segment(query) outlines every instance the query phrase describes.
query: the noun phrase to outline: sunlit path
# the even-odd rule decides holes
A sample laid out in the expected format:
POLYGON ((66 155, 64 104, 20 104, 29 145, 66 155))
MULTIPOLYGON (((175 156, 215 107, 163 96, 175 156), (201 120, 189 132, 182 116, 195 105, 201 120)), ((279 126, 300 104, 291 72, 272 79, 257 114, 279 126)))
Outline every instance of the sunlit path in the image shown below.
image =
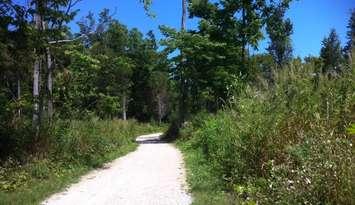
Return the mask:
MULTIPOLYGON (((185 181, 185 176, 181 154, 173 145, 165 143, 144 143, 139 146, 137 150, 108 164, 102 169, 94 171, 83 177, 79 183, 75 184, 64 192, 54 195, 42 203, 49 205, 65 205, 78 204, 93 205, 106 204, 129 205, 187 205, 191 203, 191 198, 186 190, 185 181)), ((159 139, 160 133, 159 134, 143 136, 136 139, 138 141, 159 139)))

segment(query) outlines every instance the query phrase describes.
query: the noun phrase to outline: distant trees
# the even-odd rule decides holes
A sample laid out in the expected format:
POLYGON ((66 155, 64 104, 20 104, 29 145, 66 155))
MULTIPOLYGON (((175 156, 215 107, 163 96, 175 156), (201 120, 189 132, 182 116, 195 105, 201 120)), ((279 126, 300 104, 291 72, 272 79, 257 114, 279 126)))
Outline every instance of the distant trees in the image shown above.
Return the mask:
POLYGON ((51 121, 53 116, 53 75, 54 61, 51 49, 51 47, 55 47, 59 45, 50 45, 53 44, 57 44, 59 40, 66 37, 63 33, 67 30, 64 24, 70 21, 76 13, 71 11, 71 8, 81 0, 68 0, 62 1, 54 0, 48 1, 34 0, 29 4, 34 8, 30 8, 30 10, 33 14, 33 18, 35 23, 35 48, 34 46, 35 54, 35 59, 33 69, 33 124, 36 128, 38 132, 41 125, 41 121, 43 116, 43 111, 46 110, 48 120, 51 121), (46 79, 46 83, 42 83, 42 78, 46 79), (44 102, 45 100, 47 101, 47 107, 44 102))
MULTIPOLYGON (((1 66, 4 71, 13 66, 10 72, 4 73, 4 89, 14 90, 14 86, 12 82, 16 82, 16 90, 17 96, 15 101, 17 105, 17 115, 20 116, 23 110, 24 104, 29 105, 28 101, 32 99, 33 109, 31 113, 33 115, 32 122, 38 133, 42 121, 45 116, 50 122, 53 115, 53 69, 55 65, 55 59, 53 59, 53 52, 58 46, 58 40, 64 38, 67 30, 66 23, 71 20, 75 12, 70 11, 72 7, 79 1, 77 0, 55 1, 57 0, 45 1, 36 0, 30 1, 28 5, 18 4, 9 0, 0 2, 1 41, 3 41, 4 53, 0 56, 7 57, 5 65, 1 66), (32 84, 32 98, 29 100, 29 84, 32 84), (17 76, 10 80, 9 76, 17 76), (32 72, 29 70, 32 66, 32 72), (22 97, 26 95, 26 99, 22 97), (32 75, 32 80, 29 76, 32 75)), ((4 99, 11 99, 8 96, 4 99)))
POLYGON ((348 40, 346 45, 344 49, 346 57, 349 61, 351 65, 352 62, 351 62, 354 57, 355 49, 355 9, 353 10, 352 10, 347 27, 348 28, 347 37, 348 40))
POLYGON ((27 24, 27 11, 25 7, 17 5, 9 1, 1 1, 0 4, 0 134, 1 136, 2 125, 11 122, 15 122, 21 119, 24 110, 22 109, 25 101, 25 92, 23 92, 24 88, 27 86, 28 80, 27 76, 30 74, 33 50, 31 48, 33 44, 33 41, 30 28, 27 24))
POLYGON ((291 36, 293 32, 293 26, 289 18, 285 19, 284 18, 286 12, 289 7, 289 1, 282 1, 281 3, 267 7, 266 11, 266 15, 268 15, 266 26, 266 30, 268 34, 270 39, 270 43, 267 49, 270 54, 280 69, 286 62, 287 64, 292 58, 292 47, 291 36))
MULTIPOLYGON (((133 71, 132 78, 132 86, 129 105, 129 114, 135 117, 140 120, 146 120, 157 119, 157 112, 155 99, 154 94, 155 90, 151 87, 151 83, 150 81, 154 79, 152 75, 157 72, 164 75, 168 78, 170 66, 167 60, 167 53, 157 51, 158 47, 155 37, 152 32, 148 33, 146 38, 143 38, 142 34, 136 29, 132 29, 129 33, 129 37, 128 56, 134 61, 135 67, 133 71)), ((163 87, 160 89, 168 89, 167 87, 163 87)))
POLYGON ((328 37, 324 38, 322 42, 322 47, 320 53, 320 58, 321 56, 323 62, 322 71, 323 73, 336 72, 340 72, 341 70, 341 65, 343 62, 343 58, 341 44, 338 36, 335 30, 336 29, 332 29, 329 34, 328 37))
POLYGON ((338 74, 342 72, 346 69, 350 69, 353 65, 354 56, 355 48, 355 10, 352 10, 350 16, 347 27, 348 29, 346 36, 348 40, 343 48, 341 47, 341 43, 335 29, 332 29, 327 37, 324 38, 322 42, 322 47, 320 53, 320 57, 322 61, 322 72, 325 73, 338 73, 338 74))
MULTIPOLYGON (((72 110, 77 107, 98 113, 100 117, 107 118, 118 117, 118 112, 123 120, 132 117, 142 120, 149 120, 153 119, 160 120, 168 113, 164 109, 168 108, 168 92, 169 82, 150 82, 153 80, 159 80, 168 79, 169 64, 167 62, 167 55, 162 52, 158 52, 158 47, 153 33, 149 32, 146 37, 136 29, 128 30, 124 25, 113 19, 108 9, 104 9, 99 15, 98 21, 91 12, 78 23, 80 28, 79 36, 87 36, 81 40, 84 47, 84 52, 80 51, 83 47, 79 46, 77 52, 82 53, 81 55, 88 56, 83 59, 91 59, 97 62, 94 70, 84 75, 84 80, 86 75, 93 76, 91 80, 95 84, 90 87, 95 89, 92 94, 86 105, 78 106, 73 106, 72 110), (154 74, 160 74, 160 79, 154 78, 154 74), (155 88, 156 83, 161 87, 155 88)), ((78 67, 87 67, 83 65, 78 67)))
POLYGON ((153 71, 150 77, 149 82, 150 89, 152 90, 153 104, 155 104, 154 109, 156 118, 160 124, 162 122, 163 118, 167 116, 170 107, 169 100, 170 84, 168 76, 168 72, 163 70, 156 70, 158 71, 153 71))
MULTIPOLYGON (((123 25, 113 18, 108 9, 103 10, 99 15, 98 19, 91 13, 79 23, 80 33, 72 34, 66 24, 73 18, 76 12, 72 9, 79 0, 51 1, 32 0, 27 4, 5 0, 0 2, 0 136, 10 136, 19 128, 25 128, 31 121, 37 137, 45 127, 58 118, 82 118, 91 114, 104 118, 120 118, 125 119, 132 117, 142 120, 163 120, 168 116, 170 84, 168 71, 170 65, 167 60, 167 54, 159 51, 154 35, 150 33, 145 37, 136 29, 130 31, 123 25), (158 77, 153 77, 156 73, 158 77)), ((1 137, 0 146, 3 141, 1 137)))
MULTIPOLYGON (((216 112, 230 100, 231 92, 230 87, 238 82, 257 82, 260 73, 271 81, 274 67, 286 68, 288 62, 292 62, 292 50, 291 35, 293 31, 292 22, 285 16, 291 0, 244 0, 212 1, 204 0, 192 1, 182 0, 181 31, 162 26, 161 31, 166 38, 162 40, 162 51, 152 31, 144 35, 137 29, 130 29, 115 19, 108 9, 101 11, 97 18, 91 12, 78 23, 80 30, 77 34, 72 34, 66 24, 77 14, 72 8, 79 0, 56 0, 46 1, 36 0, 30 1, 30 5, 20 5, 8 0, 0 2, 0 72, 1 76, 0 89, 1 119, 7 122, 31 117, 36 128, 43 122, 51 122, 53 117, 81 117, 92 112, 102 118, 120 118, 125 119, 131 117, 146 121, 153 119, 160 121, 167 118, 172 109, 180 110, 181 116, 203 110, 216 112), (255 53, 265 34, 269 37, 268 54, 255 53), (198 28, 194 30, 187 30, 186 25, 187 15, 199 19, 198 28)), ((354 54, 355 15, 353 10, 348 25, 348 42, 343 51, 338 37, 334 29, 323 41, 319 59, 308 59, 321 67, 324 73, 335 72, 340 73, 345 65, 344 50, 348 57, 354 54)), ((148 11, 152 1, 140 0, 148 11)))
POLYGON ((250 57, 251 50, 257 50, 260 40, 263 39, 263 29, 267 29, 271 42, 269 50, 275 60, 280 66, 289 60, 292 56, 292 50, 290 36, 292 33, 292 25, 289 19, 284 20, 284 15, 289 6, 290 1, 259 1, 249 0, 215 1, 200 0, 198 1, 190 1, 189 8, 189 16, 200 19, 198 29, 185 32, 178 32, 163 26, 162 31, 166 38, 164 44, 169 52, 181 51, 181 54, 172 59, 174 64, 173 75, 174 79, 178 82, 182 82, 186 89, 178 88, 181 94, 185 89, 187 93, 180 95, 188 98, 185 104, 190 110, 186 112, 197 112, 201 110, 216 111, 224 105, 228 100, 228 88, 237 79, 251 80, 255 77, 255 73, 251 67, 253 67, 250 57))

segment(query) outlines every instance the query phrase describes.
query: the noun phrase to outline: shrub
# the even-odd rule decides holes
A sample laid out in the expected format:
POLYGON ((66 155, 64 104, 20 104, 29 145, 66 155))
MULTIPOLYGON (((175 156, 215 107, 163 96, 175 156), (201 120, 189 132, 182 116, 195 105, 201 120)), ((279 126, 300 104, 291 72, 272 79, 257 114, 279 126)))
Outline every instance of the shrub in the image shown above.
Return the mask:
MULTIPOLYGON (((0 194, 9 193, 8 196, 12 196, 11 192, 19 193, 25 190, 29 191, 34 190, 43 182, 49 181, 53 181, 54 178, 71 176, 79 170, 86 170, 95 167, 101 166, 103 163, 129 151, 136 147, 135 141, 135 137, 140 134, 155 132, 162 128, 154 125, 139 123, 133 120, 128 121, 116 120, 101 120, 95 118, 85 121, 56 121, 52 127, 44 128, 38 138, 32 138, 26 141, 22 140, 22 135, 18 136, 22 143, 14 145, 14 150, 23 150, 8 156, 0 161, 0 194), (30 189, 26 189, 29 184, 34 187, 30 189)), ((0 204, 3 202, 0 198, 0 204)), ((30 133, 26 136, 31 136, 30 133)))
POLYGON ((354 113, 354 70, 335 78, 314 74, 312 65, 292 65, 287 69, 275 73, 273 84, 266 88, 249 85, 222 111, 214 115, 199 115, 184 129, 180 140, 188 152, 199 150, 209 171, 222 183, 225 190, 234 195, 235 203, 245 204, 353 204, 354 188, 353 172, 354 168, 354 151, 353 147, 354 138, 346 131, 353 119, 354 113))

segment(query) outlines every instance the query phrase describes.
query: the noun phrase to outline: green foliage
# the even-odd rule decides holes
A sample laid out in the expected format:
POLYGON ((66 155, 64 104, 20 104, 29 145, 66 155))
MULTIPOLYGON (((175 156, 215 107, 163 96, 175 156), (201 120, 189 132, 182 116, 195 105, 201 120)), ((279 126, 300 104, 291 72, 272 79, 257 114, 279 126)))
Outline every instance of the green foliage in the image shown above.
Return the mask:
POLYGON ((354 135, 355 133, 355 124, 352 124, 351 127, 348 128, 348 133, 354 135))
MULTIPOLYGON (((89 170, 100 166, 106 162, 133 150, 136 146, 134 140, 137 135, 161 131, 162 127, 148 124, 142 124, 135 121, 129 121, 111 120, 102 121, 95 118, 87 121, 62 121, 56 122, 54 128, 50 129, 50 133, 42 133, 41 141, 36 142, 42 146, 34 145, 42 149, 34 152, 26 152, 21 158, 9 157, 5 160, 0 161, 0 204, 37 204, 46 197, 51 194, 58 191, 70 183, 89 170)), ((29 141, 28 145, 33 146, 33 142, 29 141)), ((26 146, 18 147, 23 150, 26 146)))
POLYGON ((288 18, 284 20, 285 13, 289 7, 289 1, 282 1, 277 5, 272 5, 268 7, 266 12, 269 17, 267 19, 267 27, 266 29, 270 39, 270 44, 267 49, 268 51, 280 68, 286 63, 290 61, 292 57, 292 47, 291 36, 293 32, 293 26, 290 19, 288 18))
MULTIPOLYGON (((157 87, 153 86, 161 82, 155 82, 160 79, 153 74, 165 75, 159 77, 162 78, 169 79, 169 70, 170 66, 167 57, 167 53, 163 51, 159 52, 157 51, 158 47, 155 37, 152 32, 147 32, 147 38, 143 39, 142 34, 136 29, 132 29, 129 34, 129 42, 128 56, 133 60, 135 67, 134 67, 131 80, 132 84, 128 113, 134 116, 139 120, 145 121, 149 121, 154 119, 159 120, 157 106, 157 94, 156 96, 157 87)), ((162 91, 167 92, 163 97, 167 97, 170 85, 169 81, 166 83, 163 82, 159 85, 164 86, 159 89, 162 91)), ((170 101, 166 100, 163 105, 168 107, 170 101)))
POLYGON ((169 72, 169 66, 166 53, 157 51, 158 47, 153 33, 149 31, 146 38, 136 29, 129 30, 122 24, 110 17, 108 9, 101 11, 99 20, 95 20, 94 15, 91 13, 79 22, 81 35, 85 35, 88 37, 83 40, 82 44, 63 46, 64 53, 58 57, 67 65, 63 71, 57 73, 54 94, 56 105, 60 109, 59 116, 61 117, 82 118, 91 113, 94 113, 103 119, 108 118, 117 118, 127 112, 129 117, 133 117, 139 120, 148 121, 152 119, 160 120, 168 115, 169 101, 168 99, 170 83, 168 80, 169 72), (163 114, 159 115, 157 95, 165 100, 159 102, 165 108, 163 114), (158 81, 165 79, 159 86, 159 92, 156 85, 158 81))
POLYGON ((322 69, 323 73, 335 72, 339 72, 342 70, 341 68, 343 61, 343 57, 342 52, 341 43, 335 29, 332 29, 329 34, 329 36, 325 38, 322 42, 323 47, 321 49, 320 57, 321 57, 323 61, 323 65, 322 69))
POLYGON ((351 56, 353 56, 353 49, 355 49, 355 11, 354 8, 351 12, 351 17, 350 15, 349 21, 347 27, 348 29, 347 34, 347 38, 348 40, 346 45, 344 49, 346 53, 350 54, 349 58, 351 59, 351 56))
POLYGON ((211 112, 215 112, 222 107, 230 99, 228 88, 236 78, 243 79, 244 81, 255 80, 257 70, 254 59, 249 55, 253 51, 257 51, 259 43, 264 37, 262 30, 266 29, 271 41, 269 48, 270 53, 277 64, 281 65, 291 60, 292 52, 290 37, 292 33, 292 24, 289 19, 284 20, 284 15, 288 8, 291 1, 266 1, 262 0, 256 1, 219 1, 198 0, 190 2, 189 7, 190 17, 196 17, 199 21, 198 29, 178 32, 173 29, 162 26, 161 31, 166 37, 162 43, 170 53, 179 52, 179 54, 172 59, 173 63, 173 68, 172 72, 176 85, 176 89, 179 94, 179 111, 181 116, 188 115, 183 113, 196 113, 200 111, 207 110, 211 112))
MULTIPOLYGON (((184 128, 180 142, 187 157, 188 180, 199 201, 200 192, 207 193, 212 190, 226 190, 234 196, 233 204, 319 204, 352 204, 354 195, 352 175, 353 171, 354 138, 347 133, 346 129, 352 121, 354 101, 354 71, 345 73, 341 77, 329 80, 325 75, 316 76, 312 75, 314 69, 313 64, 300 64, 295 61, 287 69, 276 73, 274 86, 268 88, 249 86, 231 101, 229 107, 215 115, 206 115, 198 116, 184 128), (203 166, 207 176, 214 176, 205 181, 196 179, 195 175, 200 176, 205 172, 198 173, 203 166), (189 161, 190 155, 194 155, 197 159, 189 161), (202 188, 201 183, 210 188, 202 188), (319 78, 316 82, 313 78, 319 78)), ((229 200, 227 195, 224 200, 229 200)))
POLYGON ((239 74, 240 70, 237 69, 240 62, 239 57, 240 52, 234 47, 222 42, 217 42, 210 40, 209 36, 199 34, 183 32, 176 32, 175 30, 165 27, 160 27, 167 39, 163 41, 163 43, 169 52, 179 49, 183 54, 172 59, 175 65, 176 65, 172 71, 174 79, 179 87, 176 88, 181 94, 182 90, 181 86, 185 86, 185 90, 189 91, 184 94, 188 97, 186 106, 190 108, 189 112, 195 113, 200 110, 207 109, 211 111, 216 111, 227 98, 227 86, 230 85, 234 78, 234 76, 239 74))

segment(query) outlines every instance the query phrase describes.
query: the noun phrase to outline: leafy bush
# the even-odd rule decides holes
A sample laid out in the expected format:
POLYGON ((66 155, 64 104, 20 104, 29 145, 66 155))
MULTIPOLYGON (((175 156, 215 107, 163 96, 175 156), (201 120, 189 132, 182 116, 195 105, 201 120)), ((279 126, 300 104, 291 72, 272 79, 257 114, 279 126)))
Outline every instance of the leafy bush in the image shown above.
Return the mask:
MULTIPOLYGON (((134 142, 136 136, 142 134, 160 131, 163 128, 152 124, 143 124, 132 120, 128 121, 116 120, 101 120, 94 118, 90 120, 80 121, 58 121, 53 124, 54 127, 44 128, 38 139, 31 139, 26 141, 27 143, 16 144, 15 150, 24 150, 14 155, 7 155, 7 158, 0 161, 0 204, 36 204, 46 196, 57 191, 84 173, 92 168, 99 167, 104 163, 128 152, 133 150, 136 146, 134 142), (26 147, 36 147, 31 149, 26 147)), ((20 142, 26 142, 22 140, 23 135, 19 135, 20 142)))
POLYGON ((202 181, 196 181, 194 176, 196 167, 208 166, 208 172, 216 178, 207 180, 218 180, 224 187, 220 189, 213 184, 211 189, 226 190, 234 196, 234 204, 353 204, 355 192, 353 176, 354 164, 354 151, 353 147, 354 139, 346 130, 354 119, 354 71, 342 74, 336 78, 329 78, 320 74, 313 74, 313 67, 307 64, 303 65, 292 64, 289 68, 275 73, 275 83, 267 87, 247 86, 244 92, 240 93, 224 110, 214 115, 200 115, 196 117, 184 128, 180 142, 185 153, 195 153, 204 159, 199 161, 205 165, 189 165, 189 163, 197 163, 186 161, 192 173, 188 177, 194 192, 203 191, 202 186, 197 186, 202 181))

